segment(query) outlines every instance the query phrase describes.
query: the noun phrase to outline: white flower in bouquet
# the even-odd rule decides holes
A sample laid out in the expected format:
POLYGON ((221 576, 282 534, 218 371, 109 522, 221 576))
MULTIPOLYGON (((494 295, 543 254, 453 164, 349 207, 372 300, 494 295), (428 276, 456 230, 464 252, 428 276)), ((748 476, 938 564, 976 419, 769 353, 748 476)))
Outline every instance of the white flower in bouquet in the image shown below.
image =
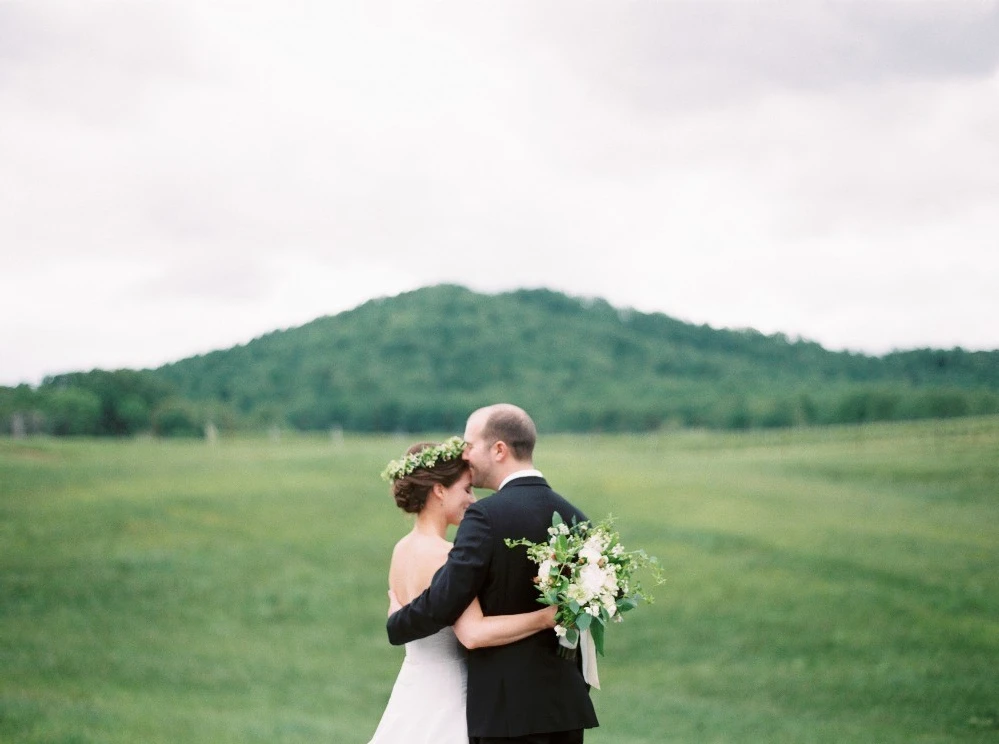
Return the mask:
POLYGON ((552 583, 551 574, 554 564, 551 559, 546 559, 541 562, 538 571, 539 587, 546 588, 552 583))
POLYGON ((609 572, 595 563, 588 562, 579 569, 580 582, 587 596, 587 601, 596 596, 609 592, 616 594, 617 584, 613 571, 609 572))
POLYGON ((579 552, 579 557, 589 563, 598 563, 603 556, 605 547, 602 543, 598 536, 593 536, 586 540, 579 552))

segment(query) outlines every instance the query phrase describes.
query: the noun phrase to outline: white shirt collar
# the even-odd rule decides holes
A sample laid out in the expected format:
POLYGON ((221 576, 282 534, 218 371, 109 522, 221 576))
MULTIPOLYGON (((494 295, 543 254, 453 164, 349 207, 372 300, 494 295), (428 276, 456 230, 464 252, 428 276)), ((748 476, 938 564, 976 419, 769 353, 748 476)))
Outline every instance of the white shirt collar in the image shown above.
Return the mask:
POLYGON ((501 489, 511 481, 518 478, 533 476, 534 477, 543 477, 542 473, 538 470, 534 469, 525 469, 510 474, 503 480, 497 490, 501 489))

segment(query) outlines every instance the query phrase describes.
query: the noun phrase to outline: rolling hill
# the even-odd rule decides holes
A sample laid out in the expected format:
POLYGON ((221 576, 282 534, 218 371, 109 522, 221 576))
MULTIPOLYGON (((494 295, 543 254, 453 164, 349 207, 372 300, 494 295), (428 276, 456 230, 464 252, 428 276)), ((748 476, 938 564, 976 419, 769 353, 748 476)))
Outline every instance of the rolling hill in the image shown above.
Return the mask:
POLYGON ((523 405, 547 431, 644 431, 675 427, 752 428, 983 415, 999 412, 999 352, 922 349, 875 356, 827 350, 813 342, 685 323, 662 314, 617 308, 600 299, 572 297, 543 288, 485 295, 454 285, 439 285, 365 303, 353 309, 294 328, 269 333, 242 345, 177 361, 156 369, 76 372, 46 379, 40 387, 0 388, 0 433, 121 436, 149 431, 159 435, 200 435, 208 429, 257 429, 289 426, 301 430, 400 431, 458 431, 473 408, 501 400, 523 405))
POLYGON ((240 346, 182 360, 150 372, 191 401, 224 405, 235 420, 289 424, 297 428, 385 431, 455 430, 473 407, 502 399, 518 403, 534 413, 540 425, 551 430, 646 430, 669 426, 749 427, 982 414, 999 411, 999 352, 967 352, 960 349, 898 352, 881 357, 831 351, 807 341, 688 324, 669 317, 613 307, 604 300, 572 297, 549 290, 521 290, 486 296, 455 285, 439 285, 372 301, 338 315, 323 317, 297 328, 273 332, 240 346))

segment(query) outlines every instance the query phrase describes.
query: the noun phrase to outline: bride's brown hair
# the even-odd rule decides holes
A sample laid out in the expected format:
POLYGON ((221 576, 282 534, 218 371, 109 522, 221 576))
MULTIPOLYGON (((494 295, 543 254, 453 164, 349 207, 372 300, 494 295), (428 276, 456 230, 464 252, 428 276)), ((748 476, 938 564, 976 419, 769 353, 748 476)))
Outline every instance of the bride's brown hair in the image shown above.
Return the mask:
MULTIPOLYGON (((440 460, 431 467, 417 467, 412 472, 393 481, 392 493, 398 507, 405 512, 415 514, 423 510, 434 484, 440 484, 446 488, 454 484, 468 469, 468 463, 459 457, 451 460, 440 460)), ((430 447, 439 446, 439 442, 421 442, 411 446, 407 451, 407 455, 418 453, 430 447)))

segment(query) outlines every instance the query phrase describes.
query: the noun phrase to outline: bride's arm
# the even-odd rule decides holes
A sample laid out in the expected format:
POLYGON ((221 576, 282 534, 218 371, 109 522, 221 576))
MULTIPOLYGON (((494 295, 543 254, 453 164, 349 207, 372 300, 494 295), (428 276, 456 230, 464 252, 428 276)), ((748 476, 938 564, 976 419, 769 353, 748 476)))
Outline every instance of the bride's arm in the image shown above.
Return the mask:
MULTIPOLYGON (((541 631, 554 628, 556 607, 548 607, 533 612, 511 615, 484 616, 477 597, 460 617, 453 627, 456 635, 463 646, 469 649, 483 647, 503 645, 517 641, 541 631)), ((389 616, 403 607, 391 588, 388 592, 389 600, 389 616)))
POLYGON ((541 631, 554 628, 556 607, 548 607, 533 612, 511 615, 484 616, 478 599, 474 599, 453 626, 455 633, 462 645, 469 649, 509 644, 522 639, 541 631))

